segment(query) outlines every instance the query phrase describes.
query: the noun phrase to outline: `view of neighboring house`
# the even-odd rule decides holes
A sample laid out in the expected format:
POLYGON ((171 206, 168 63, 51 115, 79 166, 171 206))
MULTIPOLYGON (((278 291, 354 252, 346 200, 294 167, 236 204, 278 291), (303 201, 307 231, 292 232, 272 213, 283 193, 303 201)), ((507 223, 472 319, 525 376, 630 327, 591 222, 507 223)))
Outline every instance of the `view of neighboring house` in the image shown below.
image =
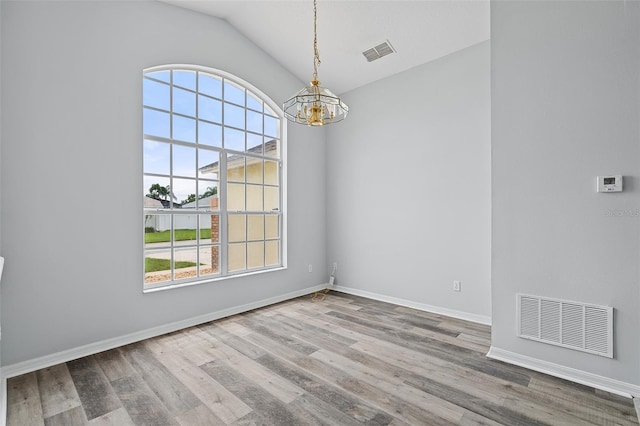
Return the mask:
POLYGON ((155 208, 160 209, 165 208, 165 206, 163 202, 162 204, 162 200, 150 197, 147 195, 148 196, 144 196, 144 208, 151 208, 149 209, 155 208))
MULTIPOLYGON (((228 271, 232 272, 280 264, 280 248, 277 239, 280 231, 279 200, 280 182, 278 161, 255 157, 250 155, 229 154, 226 160, 226 199, 228 214, 226 221, 229 252, 226 266, 228 271)), ((144 249, 163 248, 153 251, 152 258, 171 259, 173 254, 173 262, 187 262, 176 266, 176 279, 196 276, 198 267, 201 275, 219 273, 220 214, 201 213, 175 215, 173 227, 176 240, 172 250, 170 242, 146 243, 144 249), (199 230, 200 234, 200 247, 196 247, 194 243, 199 230), (186 231, 191 231, 190 237, 185 237, 186 231), (178 240, 178 229, 182 239, 178 240)), ((180 210, 218 210, 220 201, 217 194, 179 205, 180 210)), ((145 216, 145 228, 153 228, 156 233, 171 230, 171 216, 163 214, 151 214, 145 216)), ((279 154, 279 141, 272 140, 247 150, 247 154, 256 154, 277 158, 279 154)), ((164 271, 145 272, 145 284, 171 280, 169 265, 164 271)), ((214 162, 198 169, 203 174, 213 174, 217 177, 220 172, 220 162, 214 162)), ((168 208, 168 202, 145 197, 145 208, 168 208)))
MULTIPOLYGON (((218 194, 206 197, 195 201, 183 204, 173 203, 174 207, 186 210, 191 209, 215 209, 218 205, 218 194)), ((171 229, 171 224, 170 217, 166 215, 148 215, 145 219, 145 228, 152 228, 156 232, 166 231, 171 229)), ((198 215, 189 215, 179 216, 176 220, 175 229, 190 229, 196 231, 198 215)), ((161 200, 145 196, 144 205, 144 209, 162 209, 169 208, 169 204, 168 200, 161 200)))
MULTIPOLYGON (((227 193, 226 198, 228 215, 227 222, 229 248, 228 271, 235 271, 279 264, 280 249, 278 242, 273 240, 279 236, 279 195, 280 187, 279 164, 276 160, 268 160, 247 155, 232 154, 227 156, 226 163, 227 193)), ((280 156, 280 142, 275 139, 247 150, 248 154, 255 154, 276 158, 280 156)), ((220 162, 215 162, 198 169, 203 174, 220 174, 220 162)), ((212 215, 212 236, 216 225, 212 215)))

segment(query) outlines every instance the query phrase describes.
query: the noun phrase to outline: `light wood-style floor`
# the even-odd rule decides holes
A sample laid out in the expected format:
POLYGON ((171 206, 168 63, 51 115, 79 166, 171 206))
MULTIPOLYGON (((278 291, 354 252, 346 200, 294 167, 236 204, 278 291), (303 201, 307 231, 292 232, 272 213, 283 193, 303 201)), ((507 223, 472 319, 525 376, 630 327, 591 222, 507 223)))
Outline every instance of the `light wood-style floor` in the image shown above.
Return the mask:
POLYGON ((330 293, 324 302, 315 303, 305 297, 184 330, 12 378, 8 382, 8 425, 17 425, 241 425, 634 425, 638 424, 632 400, 485 358, 490 342, 490 327, 340 293, 330 293))

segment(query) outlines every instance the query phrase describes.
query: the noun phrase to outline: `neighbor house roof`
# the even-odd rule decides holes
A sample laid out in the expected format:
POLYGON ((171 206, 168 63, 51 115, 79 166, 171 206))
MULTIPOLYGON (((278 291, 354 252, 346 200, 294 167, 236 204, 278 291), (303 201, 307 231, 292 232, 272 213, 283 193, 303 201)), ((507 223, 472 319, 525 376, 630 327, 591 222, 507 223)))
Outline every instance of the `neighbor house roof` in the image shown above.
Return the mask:
POLYGON ((144 208, 163 208, 163 205, 161 201, 157 199, 149 197, 150 196, 145 196, 144 199, 144 208))
MULTIPOLYGON (((144 203, 144 208, 170 208, 170 200, 165 200, 159 199, 147 196, 145 196, 144 203)), ((182 204, 173 202, 173 208, 180 208, 182 204)))
MULTIPOLYGON (((219 162, 217 161, 199 168, 199 171, 204 174, 209 173, 219 173, 219 162)), ((266 154, 277 151, 279 146, 279 140, 273 139, 264 144, 264 155, 268 155, 266 154)), ((234 163, 238 163, 236 167, 244 166, 244 164, 239 164, 244 157, 240 155, 230 155, 227 160, 227 168, 234 168, 234 163)), ((259 145, 250 149, 245 152, 257 154, 262 154, 262 145, 259 145)), ((247 157, 249 162, 253 157, 247 157)))
MULTIPOLYGON (((207 208, 211 207, 212 203, 211 202, 212 199, 218 199, 218 194, 206 197, 187 203, 182 204, 182 208, 188 208, 203 207, 207 208)), ((215 202, 216 207, 217 206, 217 202, 215 202)))

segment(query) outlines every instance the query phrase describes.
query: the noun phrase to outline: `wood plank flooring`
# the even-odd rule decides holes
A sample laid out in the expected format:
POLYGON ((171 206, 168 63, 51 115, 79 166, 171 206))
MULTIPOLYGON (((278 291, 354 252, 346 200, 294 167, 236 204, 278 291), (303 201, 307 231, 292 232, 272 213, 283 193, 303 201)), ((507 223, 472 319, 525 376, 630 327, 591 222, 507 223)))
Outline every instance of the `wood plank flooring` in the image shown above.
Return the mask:
POLYGON ((240 425, 639 425, 633 401, 484 357, 490 345, 490 327, 332 291, 323 302, 313 302, 305 297, 176 332, 16 377, 8 380, 8 425, 118 425, 240 425))

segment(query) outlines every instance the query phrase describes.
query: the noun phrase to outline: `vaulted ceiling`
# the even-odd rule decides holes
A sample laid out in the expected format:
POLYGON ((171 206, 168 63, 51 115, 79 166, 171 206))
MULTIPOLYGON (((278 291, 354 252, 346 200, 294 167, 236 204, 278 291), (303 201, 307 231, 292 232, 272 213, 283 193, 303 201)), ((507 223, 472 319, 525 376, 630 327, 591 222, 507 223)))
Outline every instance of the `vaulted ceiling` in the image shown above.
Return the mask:
MULTIPOLYGON (((322 63, 319 69, 319 79, 324 86, 339 94, 436 59, 489 39, 490 31, 489 0, 418 0, 368 1, 346 0, 318 0, 318 46, 322 63), (387 40, 397 52, 368 63, 362 52, 387 40)), ((313 69, 313 0, 260 1, 238 0, 229 1, 207 0, 160 0, 166 3, 225 19, 233 26, 304 82, 311 81, 313 69)))

